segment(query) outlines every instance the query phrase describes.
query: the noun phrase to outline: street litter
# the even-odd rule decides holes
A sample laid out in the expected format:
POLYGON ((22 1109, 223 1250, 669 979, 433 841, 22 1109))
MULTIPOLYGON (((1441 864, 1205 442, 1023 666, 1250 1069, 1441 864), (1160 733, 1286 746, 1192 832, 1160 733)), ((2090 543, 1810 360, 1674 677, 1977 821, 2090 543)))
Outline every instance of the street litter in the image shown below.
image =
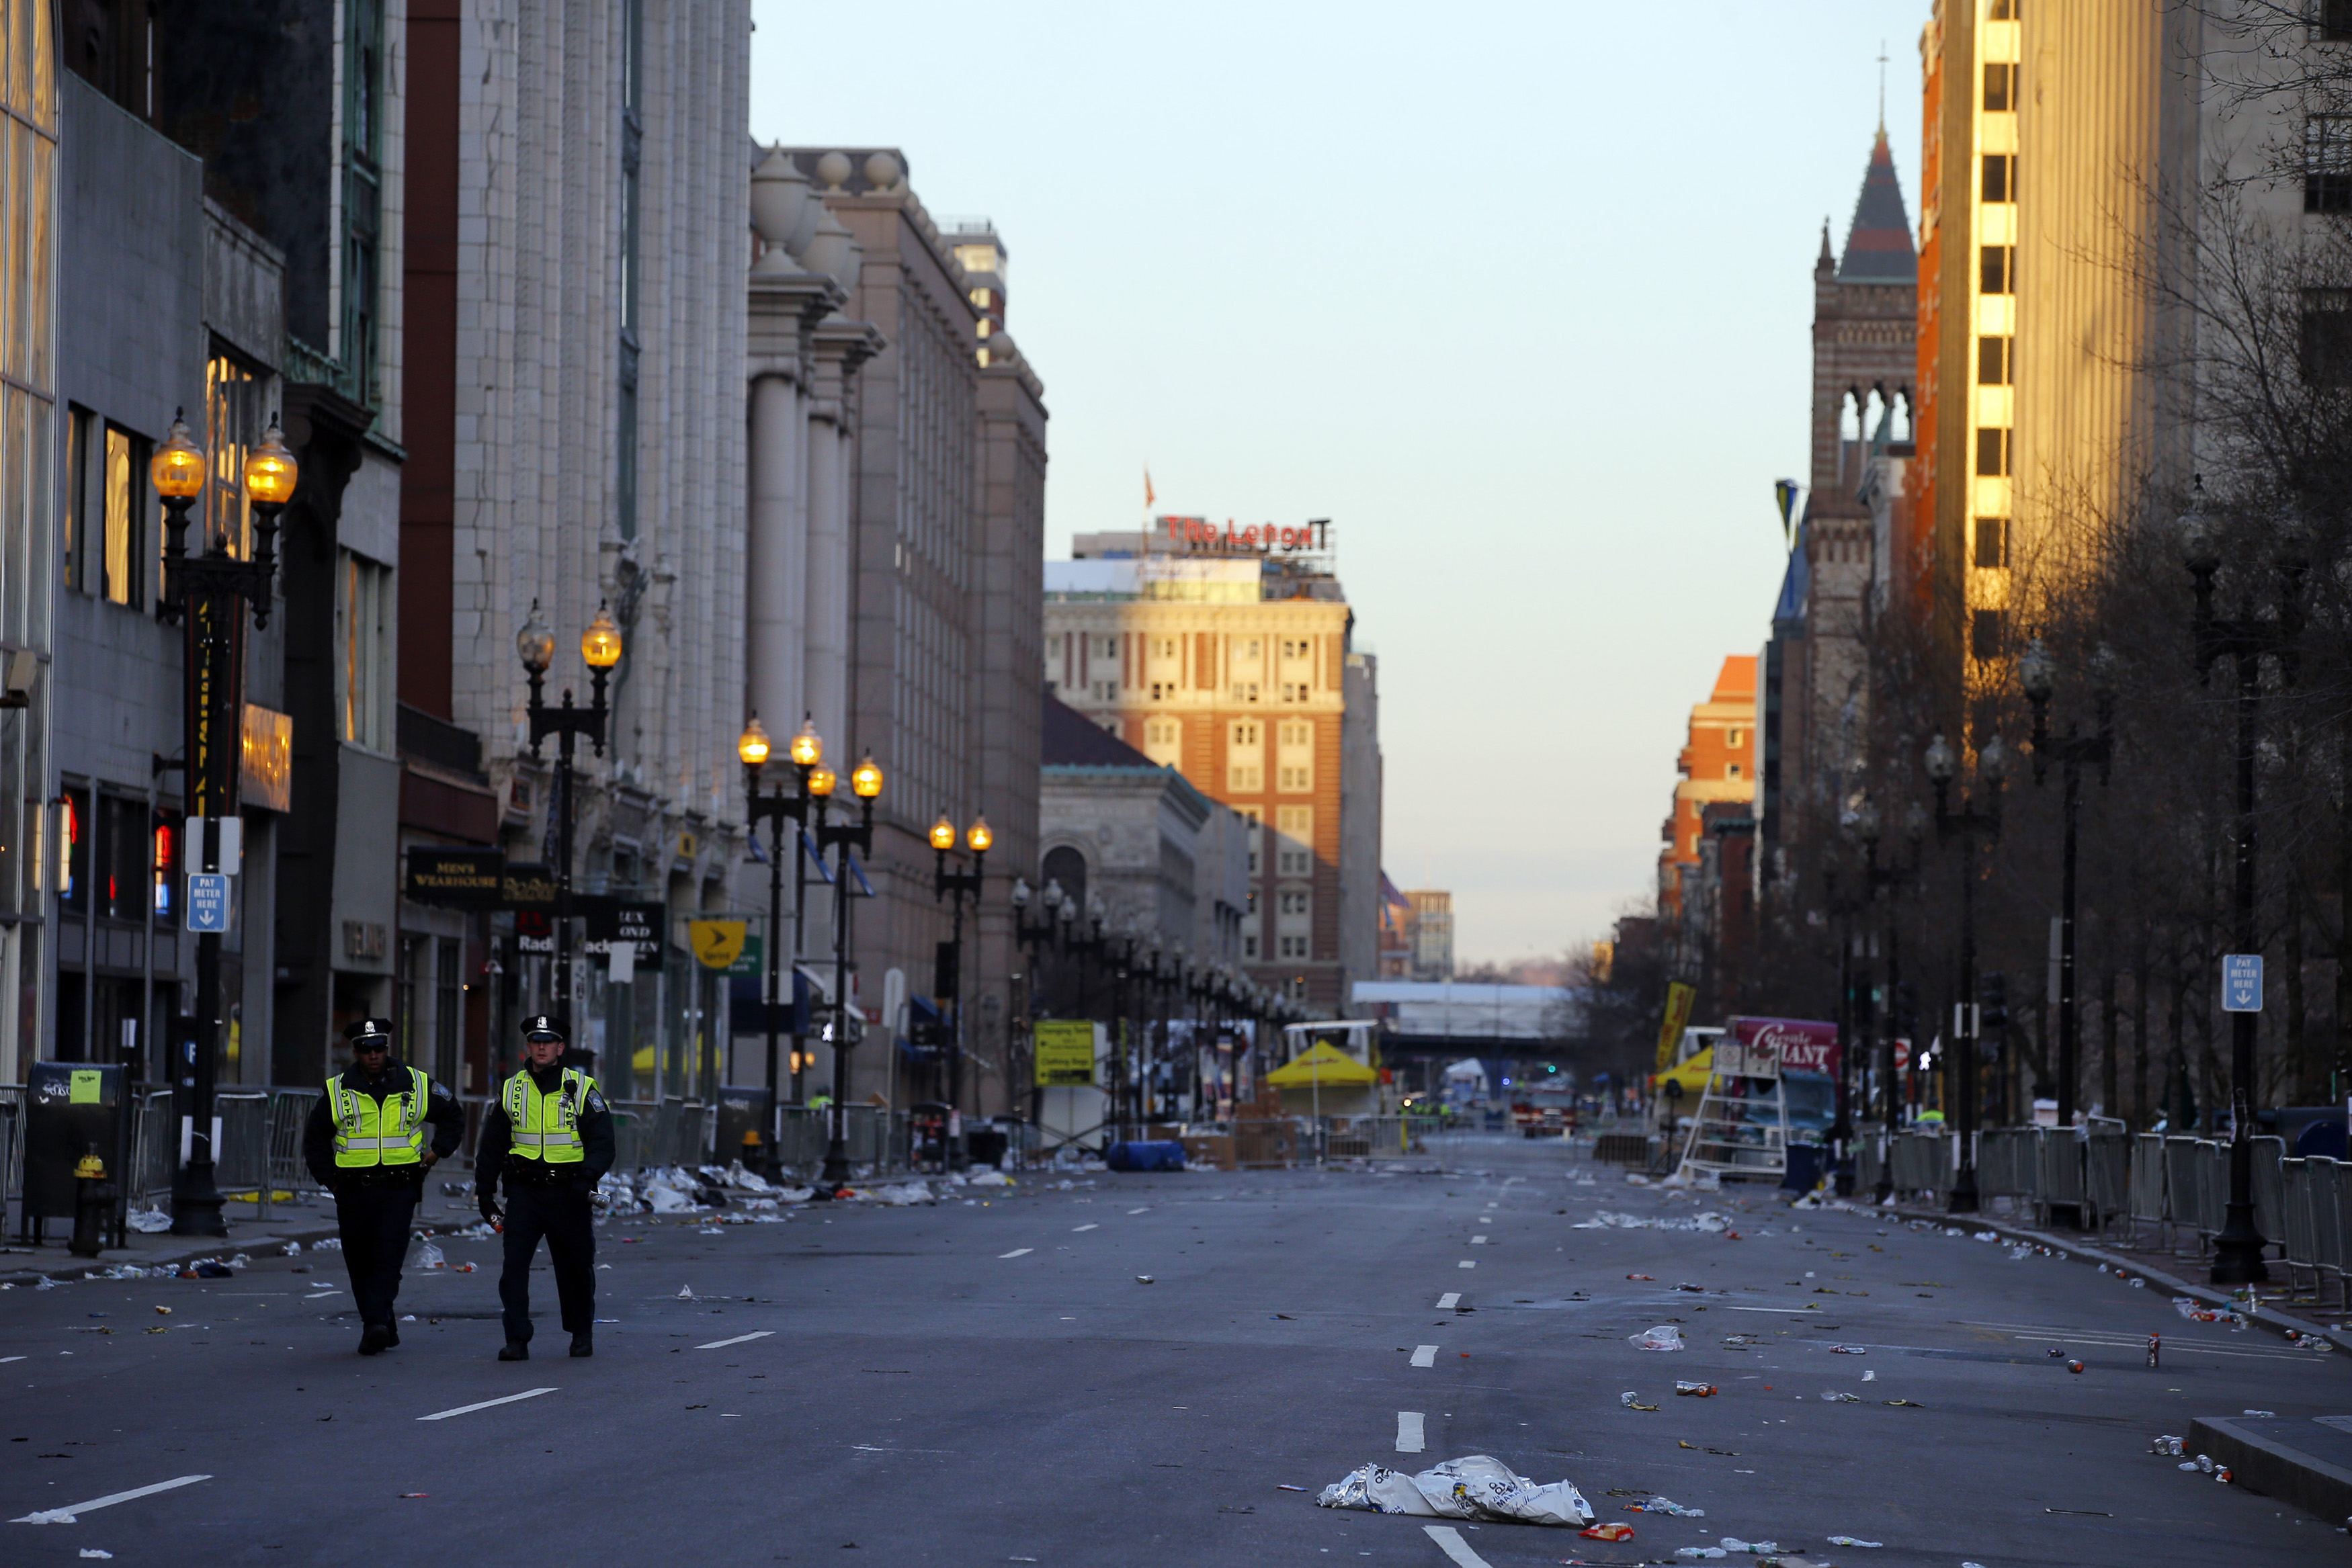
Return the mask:
POLYGON ((131 1210, 125 1219, 130 1229, 144 1234, 152 1234, 167 1231, 171 1228, 172 1219, 170 1214, 161 1209, 150 1207, 131 1210))
POLYGON ((2067 1361, 2067 1370, 2072 1374, 2082 1374, 2085 1368, 2085 1364, 2078 1359, 2067 1361))
POLYGON ((1012 1186, 1017 1184, 1001 1169, 984 1168, 971 1174, 966 1179, 969 1185, 978 1186, 1012 1186))
POLYGON ((924 1182, 918 1180, 870 1188, 861 1195, 876 1202, 893 1207, 904 1207, 936 1203, 937 1199, 924 1182))
POLYGON ((1862 1380, 1865 1383, 1874 1381, 1875 1375, 1874 1371, 1865 1370, 1863 1374, 1862 1380))
POLYGON ((1626 1277, 1629 1281, 1654 1281, 1654 1276, 1645 1273, 1629 1273, 1626 1277))
POLYGON ((2180 1457, 2184 1450, 2184 1438, 2179 1436, 2160 1435, 2152 1439, 2151 1452, 2158 1455, 2172 1457, 2180 1457))
POLYGON ((1629 1336, 1629 1343, 1644 1351, 1678 1352, 1685 1348, 1679 1328, 1669 1325, 1656 1325, 1638 1334, 1629 1336))
POLYGON ((1657 1405, 1642 1403, 1636 1391, 1625 1391, 1620 1395, 1621 1406, 1633 1410, 1654 1412, 1660 1408, 1657 1405))
POLYGON ((1731 1552, 1768 1555, 1778 1553, 1780 1550, 1777 1542, 1770 1541, 1749 1542, 1739 1538, 1727 1536, 1719 1539, 1718 1544, 1723 1550, 1731 1552))
POLYGON ((1580 1537, 1612 1542, 1617 1542, 1633 1539, 1635 1534, 1633 1527, 1617 1521, 1596 1524, 1579 1531, 1580 1537))
MULTIPOLYGON (((1286 1483, 1278 1484, 1277 1490, 1297 1492, 1304 1492, 1309 1490, 1306 1487, 1286 1483)), ((1065 1187, 1069 1184, 1064 1183, 1065 1187)))
POLYGON ((1704 1518, 1706 1513, 1703 1509, 1687 1508, 1662 1496, 1651 1495, 1645 1500, 1623 1505, 1628 1511, 1656 1513, 1683 1518, 1704 1518))
POLYGON ((1491 1456, 1475 1455, 1451 1459, 1412 1476, 1375 1464, 1363 1465, 1318 1494, 1319 1506, 1413 1515, 1583 1527, 1594 1523, 1594 1511, 1577 1489, 1565 1479, 1541 1485, 1514 1472, 1491 1456))
POLYGON ((114 1555, 110 1551, 93 1548, 81 1548, 79 1552, 79 1559, 97 1560, 110 1560, 114 1555))
POLYGON ((1866 1347, 1853 1344, 1837 1343, 1830 1346, 1831 1353, 1839 1354, 1860 1355, 1866 1354, 1866 1347))
POLYGON ((1889 1406, 1920 1408, 1925 1407, 1917 1402, 1904 1398, 1884 1400, 1883 1404, 1889 1406))
POLYGON ((1643 1217, 1610 1211, 1599 1211, 1589 1220, 1578 1222, 1572 1228, 1650 1228, 1715 1233, 1727 1229, 1729 1222, 1725 1216, 1711 1210, 1686 1217, 1643 1217))
MULTIPOLYGON (((152 1309, 159 1315, 171 1315, 173 1312, 172 1307, 158 1305, 152 1309)), ((2251 1410, 2248 1414, 2253 1414, 2251 1410)))
POLYGON ((1835 1391, 1827 1391, 1821 1396, 1822 1399, 1828 1402, 1847 1403, 1861 1403, 1859 1396, 1849 1393, 1835 1391))
POLYGON ((446 1254, 436 1243, 429 1240, 424 1242, 417 1258, 417 1267, 423 1270, 433 1270, 446 1267, 446 1254))
POLYGON ((689 1283, 688 1285, 682 1285, 675 1299, 690 1301, 698 1299, 689 1283))
POLYGON ((2242 1410, 2243 1416, 2267 1418, 2275 1416, 2275 1412, 2268 1410, 2252 1408, 2246 1408, 2242 1410))
POLYGON ((1997 1233, 1990 1230, 1980 1230, 1973 1234, 1972 1239, 1980 1242, 1995 1242, 1999 1240, 1997 1233))
POLYGON ((1676 1558, 1688 1560, 1726 1558, 1728 1554, 1725 1549, 1718 1547, 1684 1547, 1676 1550, 1676 1558))
POLYGON ((399 1494, 400 1498, 406 1500, 415 1500, 429 1498, 430 1494, 426 1492, 418 1491, 399 1494))
POLYGON ((1148 1274, 1139 1274, 1134 1277, 1139 1283, 1150 1284, 1155 1282, 1155 1277, 1148 1274))
POLYGON ((2247 1321, 2243 1314, 2231 1310, 2205 1308, 2191 1297, 2180 1296, 2172 1298, 2172 1304, 2181 1316, 2191 1321, 2206 1322, 2224 1322, 2238 1330, 2247 1327, 2247 1321))
POLYGON ((1709 1383, 1679 1381, 1675 1385, 1676 1396, 1705 1397, 1715 1396, 1718 1391, 1717 1386, 1709 1383))
POLYGON ((1850 1536, 1834 1535, 1827 1538, 1828 1543, 1832 1545, 1867 1549, 1875 1549, 1883 1546, 1882 1542, 1857 1539, 1850 1536))

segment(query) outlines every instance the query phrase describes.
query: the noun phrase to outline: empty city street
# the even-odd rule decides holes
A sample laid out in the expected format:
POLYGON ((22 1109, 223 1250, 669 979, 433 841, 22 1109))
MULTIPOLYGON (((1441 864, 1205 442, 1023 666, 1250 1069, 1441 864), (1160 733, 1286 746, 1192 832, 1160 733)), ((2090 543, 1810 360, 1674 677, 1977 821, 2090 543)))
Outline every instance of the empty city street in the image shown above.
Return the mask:
POLYGON ((494 1240, 436 1238, 453 1270, 408 1270, 400 1347, 363 1361, 337 1256, 257 1257, 228 1280, 94 1281, 1 1293, 0 1562, 44 1564, 105 1550, 119 1563, 349 1563, 364 1540, 405 1561, 593 1558, 599 1562, 1132 1564, 1652 1563, 1730 1535, 1816 1563, 2032 1564, 2323 1561, 2343 1545, 2327 1525, 2148 1453, 2151 1437, 2255 1406, 2290 1416, 2343 1408, 2344 1358, 2293 1349, 2273 1334, 2183 1321, 2160 1288, 2134 1288, 2094 1268, 1861 1212, 1791 1211, 1764 1189, 1685 1196, 1636 1186, 1561 1143, 1459 1136, 1385 1168, 1020 1178, 1017 1187, 945 1187, 938 1207, 803 1206, 783 1224, 710 1226, 696 1216, 601 1224, 597 1356, 567 1359, 544 1271, 533 1360, 499 1364, 494 1240), (1633 1540, 1581 1541, 1572 1530, 1429 1521, 1318 1509, 1315 1493, 1367 1461, 1411 1469, 1482 1452, 1539 1481, 1567 1479, 1633 1540), (1677 1326, 1686 1351, 1643 1352, 1627 1336, 1677 1326), (1661 1494, 1705 1517, 1626 1511, 1661 1494), (1676 1397, 1676 1380, 1717 1385, 1715 1396, 1676 1397), (2163 1367, 2145 1365, 2148 1333, 2164 1334, 2163 1367), (80 1503, 72 1522, 24 1522, 80 1503))

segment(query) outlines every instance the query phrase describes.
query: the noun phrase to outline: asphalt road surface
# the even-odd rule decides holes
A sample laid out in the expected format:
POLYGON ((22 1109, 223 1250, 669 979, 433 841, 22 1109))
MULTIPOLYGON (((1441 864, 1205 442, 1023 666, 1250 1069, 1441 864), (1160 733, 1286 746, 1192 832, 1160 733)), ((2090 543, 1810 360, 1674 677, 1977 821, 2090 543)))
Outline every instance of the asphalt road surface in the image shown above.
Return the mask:
POLYGON ((568 1360, 542 1264, 535 1359, 497 1364, 496 1241, 444 1239, 455 1273, 409 1270, 401 1347, 362 1360, 339 1257, 258 1258, 230 1280, 96 1281, 0 1293, 0 1520, 84 1506, 71 1523, 0 1522, 0 1563, 242 1563, 1045 1564, 1093 1568, 1360 1562, 1416 1565, 1654 1563, 1730 1535, 1841 1565, 2319 1563, 2352 1552, 2334 1527, 2148 1453, 2196 1415, 2352 1411, 2345 1357, 2294 1350, 2271 1334, 2183 1321, 2159 1289, 1864 1212, 1792 1212, 1766 1193, 1664 1195, 1547 1145, 1463 1137, 1415 1169, 1038 1178, 911 1208, 815 1205, 782 1224, 602 1223, 598 1356, 568 1360), (1409 1468, 1478 1452, 1543 1481, 1566 1478, 1635 1539, 1604 1543, 1563 1529, 1466 1523, 1445 1543, 1416 1519, 1318 1509, 1313 1493, 1367 1460, 1409 1468), (1595 1224, 1601 1213, 1685 1223, 1712 1210, 1738 1233, 1595 1224), (1689 1349, 1648 1354, 1627 1337, 1655 1324, 1678 1325, 1689 1349), (1699 1520, 1624 1511, 1652 1491, 1706 1511, 1699 1520), (1716 1383, 1715 1397, 1676 1397, 1675 1379, 1716 1383), (2145 1366, 2148 1332, 2165 1336, 2162 1369, 2145 1366))

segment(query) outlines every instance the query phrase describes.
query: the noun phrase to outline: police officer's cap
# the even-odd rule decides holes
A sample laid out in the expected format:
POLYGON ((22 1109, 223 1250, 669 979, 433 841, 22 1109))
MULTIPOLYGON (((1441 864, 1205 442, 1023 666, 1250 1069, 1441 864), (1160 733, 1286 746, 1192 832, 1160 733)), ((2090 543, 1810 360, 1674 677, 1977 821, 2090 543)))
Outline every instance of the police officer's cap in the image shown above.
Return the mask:
POLYGON ((522 1021, 522 1031, 526 1040, 549 1040, 568 1043, 568 1032, 563 1023, 552 1015, 541 1014, 528 1017, 522 1021))
POLYGON ((392 1042, 392 1020, 381 1018, 364 1018, 348 1025, 343 1032, 348 1042, 355 1049, 390 1049, 392 1042))

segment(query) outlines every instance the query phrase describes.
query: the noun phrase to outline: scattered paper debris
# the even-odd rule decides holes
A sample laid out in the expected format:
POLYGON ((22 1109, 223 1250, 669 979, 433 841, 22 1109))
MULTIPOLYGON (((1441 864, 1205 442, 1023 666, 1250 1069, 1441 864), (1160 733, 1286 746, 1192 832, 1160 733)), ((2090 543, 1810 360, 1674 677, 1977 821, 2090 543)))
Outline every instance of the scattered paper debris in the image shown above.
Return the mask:
POLYGON ((1584 1527, 1594 1522, 1594 1511, 1574 1486, 1565 1480, 1539 1484, 1519 1475, 1488 1455, 1473 1455, 1451 1459, 1412 1476, 1375 1464, 1363 1465, 1318 1495, 1319 1506, 1423 1516, 1584 1527))

